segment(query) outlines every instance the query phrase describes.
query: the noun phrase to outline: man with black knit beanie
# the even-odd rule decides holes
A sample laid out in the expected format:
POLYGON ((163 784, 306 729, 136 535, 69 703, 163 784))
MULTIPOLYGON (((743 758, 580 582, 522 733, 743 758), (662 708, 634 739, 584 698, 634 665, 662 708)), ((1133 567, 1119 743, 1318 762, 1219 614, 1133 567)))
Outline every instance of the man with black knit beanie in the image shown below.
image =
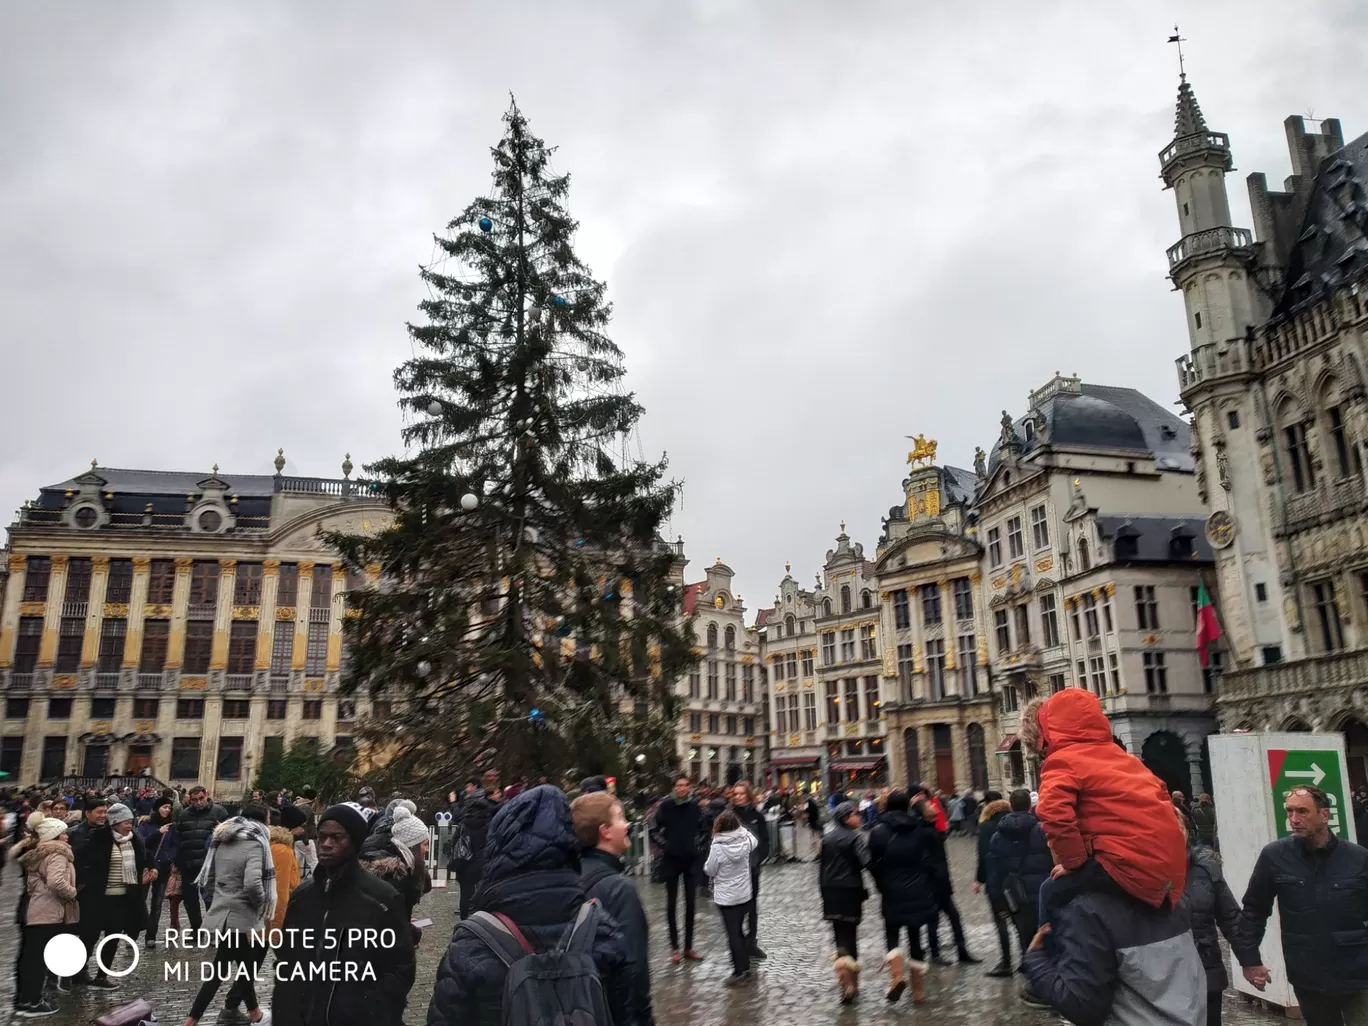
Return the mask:
POLYGON ((399 1026, 415 974, 413 941, 404 900, 390 884, 361 869, 357 856, 370 828, 368 811, 354 801, 330 806, 318 820, 318 869, 291 894, 283 926, 283 945, 277 952, 272 1012, 275 1024, 286 1026, 399 1026), (385 938, 383 943, 362 940, 369 932, 385 938))

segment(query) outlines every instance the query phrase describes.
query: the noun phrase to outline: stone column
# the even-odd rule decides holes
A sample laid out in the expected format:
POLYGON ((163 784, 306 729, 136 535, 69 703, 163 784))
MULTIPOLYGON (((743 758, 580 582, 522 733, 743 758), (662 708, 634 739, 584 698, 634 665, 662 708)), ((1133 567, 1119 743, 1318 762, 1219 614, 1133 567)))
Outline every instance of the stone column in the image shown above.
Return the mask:
POLYGON ((280 560, 271 559, 263 562, 263 577, 255 670, 260 671, 270 671, 279 581, 280 560))
MULTIPOLYGON (((12 665, 14 652, 21 599, 24 590, 26 557, 17 553, 8 557, 9 576, 3 606, 0 610, 0 669, 12 665)), ((25 777, 31 780, 35 777, 25 777)))
POLYGON ((87 617, 80 664, 83 669, 95 667, 98 657, 104 602, 107 590, 109 557, 92 557, 92 577, 87 608, 87 617))
POLYGON ((341 563, 336 563, 332 569, 332 589, 330 615, 325 670, 329 673, 337 672, 340 668, 341 650, 343 637, 342 631, 346 605, 345 583, 346 579, 345 570, 341 563))
MULTIPOLYGON (((150 559, 146 557, 136 557, 132 559, 133 573, 131 592, 127 613, 127 628, 122 666, 128 670, 136 670, 140 660, 143 629, 143 621, 149 586, 149 576, 150 559)), ((163 775, 160 779, 166 779, 163 775)))
POLYGON ((957 671, 957 654, 956 647, 957 639, 956 620, 954 615, 953 598, 949 580, 944 577, 936 582, 941 602, 942 616, 942 638, 945 654, 944 663, 946 680, 945 689, 947 696, 954 694, 962 694, 957 671))
POLYGON ((178 671, 183 661, 185 642, 185 634, 192 563, 191 558, 184 557, 175 559, 175 574, 167 655, 165 669, 173 671, 178 671))
POLYGON ((233 616, 233 604, 237 561, 233 559, 221 559, 219 563, 220 569, 210 663, 210 670, 227 670, 229 634, 233 616))
POLYGON ((302 671, 306 664, 309 616, 312 599, 312 582, 315 563, 308 561, 303 561, 298 564, 297 598, 295 628, 295 640, 292 661, 292 670, 302 671))
POLYGON ((46 604, 44 627, 37 664, 41 668, 50 668, 53 664, 58 641, 68 565, 68 556, 52 556, 51 561, 51 573, 46 604))

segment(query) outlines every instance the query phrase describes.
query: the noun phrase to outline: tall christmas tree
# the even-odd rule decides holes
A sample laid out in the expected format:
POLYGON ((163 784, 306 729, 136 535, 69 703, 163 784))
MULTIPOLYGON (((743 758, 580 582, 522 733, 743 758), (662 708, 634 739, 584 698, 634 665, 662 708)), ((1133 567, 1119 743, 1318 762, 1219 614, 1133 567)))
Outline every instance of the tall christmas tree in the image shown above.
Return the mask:
POLYGON ((664 460, 649 462, 630 456, 642 407, 622 387, 622 353, 605 334, 612 306, 571 245, 577 224, 564 209, 570 176, 551 173, 547 149, 514 104, 503 118, 507 129, 494 149, 493 194, 475 200, 436 237, 440 258, 420 272, 430 296, 418 305, 423 319, 407 327, 417 354, 395 370, 395 383, 411 419, 403 434, 411 454, 384 459, 367 469, 394 508, 393 526, 376 537, 335 536, 332 540, 351 568, 381 565, 380 587, 353 595, 347 629, 351 661, 342 688, 390 698, 394 714, 363 731, 363 740, 383 747, 393 780, 443 789, 469 772, 493 767, 508 775, 551 778, 645 767, 659 772, 673 756, 674 683, 694 658, 679 616, 678 554, 660 535, 677 493, 664 460))

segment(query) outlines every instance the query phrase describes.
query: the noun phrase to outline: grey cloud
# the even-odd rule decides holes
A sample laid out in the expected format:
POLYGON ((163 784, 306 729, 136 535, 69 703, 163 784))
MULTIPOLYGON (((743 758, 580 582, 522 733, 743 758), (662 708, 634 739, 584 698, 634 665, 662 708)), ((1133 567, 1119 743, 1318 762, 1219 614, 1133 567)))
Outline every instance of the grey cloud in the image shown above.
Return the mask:
MULTIPOLYGON (((391 369, 410 352, 403 326, 421 295, 414 268, 432 256, 431 233, 488 184, 489 154, 510 89, 573 177, 571 211, 582 221, 580 252, 609 284, 631 387, 646 405, 645 452, 667 450, 687 489, 673 527, 686 538, 696 572, 723 554, 752 606, 766 602, 787 558, 808 581, 842 520, 872 551, 880 516, 899 499, 907 433, 939 437, 943 458, 961 465, 1054 369, 1139 386, 1163 403, 1176 397, 1172 361, 1186 346, 1181 306, 1163 276, 1176 222, 1154 158, 1171 131, 1176 78, 1167 13, 1141 0, 947 8, 897 2, 619 2, 488 4, 300 2, 263 6, 91 3, 7 6, 0 18, 0 300, 0 511, 98 458, 111 465, 265 471, 280 444, 299 473, 335 474, 346 450, 360 463, 398 447, 391 369)), ((1291 33, 1284 3, 1227 1, 1180 8, 1192 80, 1212 126, 1230 132, 1241 170, 1286 174, 1281 118, 1312 105, 1354 135, 1368 129, 1368 91, 1355 59, 1367 15, 1353 0, 1304 3, 1291 33)), ((1230 183, 1237 218, 1248 224, 1239 174, 1230 183)))

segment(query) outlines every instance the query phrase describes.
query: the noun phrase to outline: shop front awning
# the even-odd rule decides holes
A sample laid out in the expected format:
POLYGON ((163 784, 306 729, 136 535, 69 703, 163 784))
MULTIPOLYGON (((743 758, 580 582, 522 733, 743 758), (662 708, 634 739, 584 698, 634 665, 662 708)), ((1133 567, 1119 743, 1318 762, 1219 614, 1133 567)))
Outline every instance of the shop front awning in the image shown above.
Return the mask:
POLYGON ((819 760, 817 756, 791 756, 771 759, 769 765, 773 768, 786 768, 811 767, 816 766, 819 760))
POLYGON ((996 749, 996 754, 1005 754, 1017 749, 1020 744, 1019 738, 1017 734, 1012 733, 1004 736, 996 749))
POLYGON ((857 772, 874 770, 882 765, 886 759, 883 755, 876 756, 849 756, 831 764, 831 770, 845 772, 850 771, 857 772))

